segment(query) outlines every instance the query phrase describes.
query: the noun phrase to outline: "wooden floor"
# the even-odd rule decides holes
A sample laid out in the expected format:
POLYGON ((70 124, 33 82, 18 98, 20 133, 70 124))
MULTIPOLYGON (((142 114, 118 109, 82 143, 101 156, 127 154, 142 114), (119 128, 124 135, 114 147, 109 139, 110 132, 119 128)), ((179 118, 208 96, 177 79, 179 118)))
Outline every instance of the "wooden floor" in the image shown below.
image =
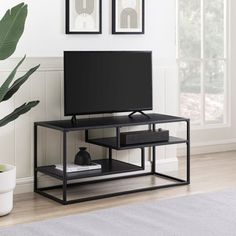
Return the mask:
POLYGON ((10 215, 0 218, 0 227, 29 222, 76 214, 124 205, 172 198, 194 194, 236 188, 236 152, 226 152, 224 153, 211 154, 196 156, 192 157, 191 168, 191 185, 147 192, 129 195, 95 201, 87 202, 73 205, 65 206, 60 205, 52 201, 33 193, 31 193, 16 195, 14 201, 14 210, 10 215))

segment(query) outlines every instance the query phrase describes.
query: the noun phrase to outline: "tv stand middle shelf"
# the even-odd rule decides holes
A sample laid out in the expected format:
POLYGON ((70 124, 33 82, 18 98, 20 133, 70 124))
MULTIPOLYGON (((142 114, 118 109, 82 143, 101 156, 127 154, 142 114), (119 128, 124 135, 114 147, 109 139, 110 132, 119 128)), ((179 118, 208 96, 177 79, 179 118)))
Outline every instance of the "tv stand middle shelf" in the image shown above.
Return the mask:
POLYGON ((89 143, 104 147, 109 148, 111 148, 117 150, 123 150, 140 148, 149 147, 162 146, 167 145, 171 145, 185 143, 188 141, 185 139, 170 136, 169 139, 169 141, 160 142, 146 143, 127 145, 119 145, 118 143, 118 139, 117 137, 113 137, 94 139, 87 139, 86 141, 89 143))
MULTIPOLYGON (((34 191, 46 197, 65 205, 110 197, 119 196, 125 194, 134 193, 170 187, 186 185, 190 184, 190 120, 185 118, 160 114, 148 114, 148 117, 136 115, 131 118, 127 116, 119 116, 84 119, 79 119, 75 124, 68 120, 49 121, 41 122, 35 122, 34 127, 34 191), (91 170, 80 172, 67 173, 67 133, 76 131, 81 131, 85 132, 85 141, 91 144, 100 146, 108 149, 108 156, 103 159, 92 161, 102 165, 102 169, 98 170, 91 170), (148 125, 151 131, 156 131, 156 124, 162 124, 175 123, 177 122, 184 122, 186 125, 186 138, 182 138, 170 136, 168 141, 158 142, 143 143, 128 145, 121 145, 120 139, 121 129, 124 127, 148 125), (62 132, 63 156, 63 171, 57 170, 54 165, 39 166, 38 161, 38 127, 55 130, 62 132), (161 173, 156 170, 156 149, 158 146, 171 145, 176 144, 186 144, 186 179, 179 178, 161 173), (80 197, 70 200, 69 195, 70 189, 76 187, 80 188, 85 187, 89 192, 89 187, 101 183, 106 183, 110 186, 117 181, 124 179, 141 178, 145 178, 149 176, 158 178, 157 185, 137 187, 133 186, 131 189, 119 190, 120 185, 114 192, 112 192, 84 197, 80 197), (128 149, 140 149, 140 164, 133 164, 113 159, 112 150, 125 150, 128 149), (90 130, 99 129, 105 129, 112 128, 116 130, 115 137, 101 138, 90 138, 90 130), (53 185, 45 187, 39 187, 38 173, 44 174, 60 181, 61 185, 53 185), (145 152, 145 147, 150 147, 152 151, 151 171, 145 169, 145 164, 146 161, 145 152), (60 198, 56 192, 55 194, 49 191, 60 190, 61 194, 60 198), (159 179, 169 181, 160 185, 159 179)), ((93 190, 90 191, 89 194, 93 194, 93 190)), ((104 191, 108 189, 105 187, 104 191)), ((79 189, 78 194, 81 193, 79 189)))

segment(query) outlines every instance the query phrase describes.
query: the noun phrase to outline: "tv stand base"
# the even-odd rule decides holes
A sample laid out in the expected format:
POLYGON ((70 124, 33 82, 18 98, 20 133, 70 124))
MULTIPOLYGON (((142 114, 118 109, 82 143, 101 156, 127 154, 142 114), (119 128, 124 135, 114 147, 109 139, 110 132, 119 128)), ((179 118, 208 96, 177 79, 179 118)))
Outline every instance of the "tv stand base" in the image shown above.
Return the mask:
POLYGON ((135 113, 139 113, 144 116, 145 116, 150 119, 150 116, 149 116, 142 111, 135 111, 128 115, 130 119, 131 117, 132 119, 132 117, 135 113))

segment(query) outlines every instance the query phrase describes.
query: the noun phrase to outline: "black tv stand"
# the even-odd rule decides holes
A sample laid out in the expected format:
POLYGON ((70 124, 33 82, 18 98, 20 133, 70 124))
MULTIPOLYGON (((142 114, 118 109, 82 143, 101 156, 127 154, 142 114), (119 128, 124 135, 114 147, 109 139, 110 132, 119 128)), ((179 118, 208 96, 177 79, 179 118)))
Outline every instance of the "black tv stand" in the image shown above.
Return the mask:
POLYGON ((132 117, 135 113, 139 113, 144 116, 145 116, 150 119, 150 116, 149 116, 142 111, 135 111, 128 115, 129 117, 130 118, 134 118, 132 117))
POLYGON ((64 205, 105 198, 140 192, 185 185, 190 184, 190 120, 185 118, 160 114, 148 114, 151 119, 147 119, 142 115, 137 115, 131 119, 127 116, 102 117, 81 119, 73 126, 70 120, 63 120, 39 122, 34 122, 34 190, 35 192, 64 205), (93 156, 93 162, 101 165, 103 169, 68 173, 66 171, 68 163, 70 163, 68 153, 68 137, 70 132, 75 132, 79 131, 84 133, 84 140, 87 144, 107 148, 107 153, 99 159, 93 156), (159 142, 159 141, 147 143, 146 142, 129 145, 122 145, 120 137, 122 127, 143 126, 149 125, 149 131, 155 131, 158 129, 157 125, 172 123, 178 122, 184 122, 186 125, 186 137, 178 137, 170 136, 168 141, 159 142), (178 144, 186 144, 186 165, 180 178, 175 176, 164 174, 157 170, 158 162, 156 151, 158 147, 168 145, 175 145, 178 144), (59 131, 62 135, 61 146, 62 144, 62 158, 61 163, 63 166, 63 171, 56 169, 54 164, 58 163, 43 164, 38 158, 39 144, 38 139, 41 132, 39 133, 39 128, 55 130, 59 131), (121 151, 135 149, 140 150, 139 158, 139 162, 135 164, 131 161, 117 160, 113 155, 113 150, 121 151), (114 133, 108 137, 95 137, 91 134, 95 129, 100 130, 113 129, 114 133), (44 174, 58 181, 45 184, 39 185, 38 175, 44 174), (129 179, 131 184, 132 178, 136 183, 138 177, 140 180, 140 184, 132 186, 124 181, 129 179), (148 158, 145 151, 148 147, 151 152, 151 158, 148 158), (146 161, 150 161, 151 167, 146 166, 146 161), (150 178, 151 183, 145 181, 150 178), (120 186, 120 180, 124 180, 120 186), (100 183, 102 186, 96 188, 100 183))

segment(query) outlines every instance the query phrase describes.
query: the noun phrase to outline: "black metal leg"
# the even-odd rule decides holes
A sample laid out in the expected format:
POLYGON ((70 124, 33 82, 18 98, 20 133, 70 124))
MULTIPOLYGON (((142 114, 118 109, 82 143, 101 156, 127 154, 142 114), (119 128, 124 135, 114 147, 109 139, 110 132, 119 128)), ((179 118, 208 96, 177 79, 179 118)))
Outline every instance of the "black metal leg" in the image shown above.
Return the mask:
POLYGON ((37 145, 37 128, 38 128, 36 124, 34 126, 34 191, 36 192, 38 188, 37 175, 37 166, 38 168, 37 159, 37 148, 38 150, 37 145))
POLYGON ((187 168, 186 166, 187 170, 187 181, 189 185, 190 183, 190 177, 191 179, 190 174, 191 176, 190 170, 191 166, 190 168, 190 120, 189 120, 186 122, 187 126, 187 144, 186 142, 187 148, 187 168))
POLYGON ((145 148, 141 148, 141 165, 143 170, 145 170, 145 148))
POLYGON ((63 203, 66 204, 67 200, 67 133, 65 132, 63 132, 63 203))
POLYGON ((152 166, 152 173, 155 174, 156 172, 156 147, 153 147, 152 150, 152 159, 153 157, 152 166))
POLYGON ((151 125, 153 126, 152 129, 154 131, 156 131, 156 124, 151 125))
POLYGON ((119 150, 120 146, 120 127, 117 127, 116 130, 117 143, 117 147, 119 150))
MULTIPOLYGON (((155 174, 156 172, 156 148, 154 145, 152 148, 152 173, 155 174)), ((153 124, 152 130, 155 131, 156 129, 156 124, 153 124)))
POLYGON ((112 161, 112 150, 113 149, 109 148, 109 160, 112 161))
POLYGON ((88 133, 88 130, 85 130, 85 140, 87 143, 89 139, 88 135, 89 137, 88 133))
POLYGON ((148 127, 151 132, 152 129, 152 125, 150 124, 149 123, 148 127))

